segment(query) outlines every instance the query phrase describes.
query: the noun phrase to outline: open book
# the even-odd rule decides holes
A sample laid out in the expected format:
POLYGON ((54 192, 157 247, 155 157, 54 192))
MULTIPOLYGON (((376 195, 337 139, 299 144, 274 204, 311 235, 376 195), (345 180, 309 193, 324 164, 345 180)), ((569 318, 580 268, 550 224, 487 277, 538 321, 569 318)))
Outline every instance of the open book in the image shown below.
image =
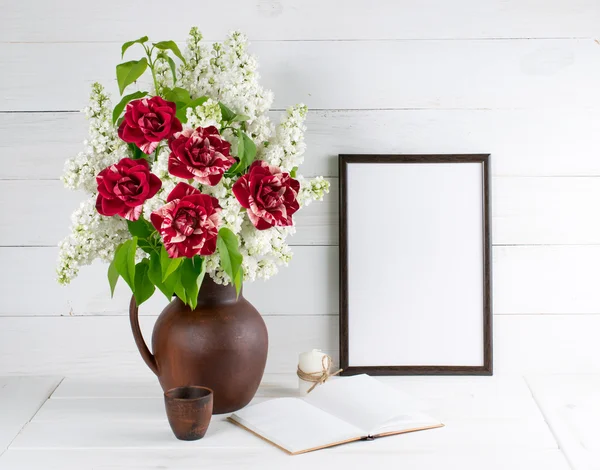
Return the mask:
POLYGON ((333 379, 315 389, 304 398, 280 398, 253 405, 234 413, 229 419, 235 423, 293 455, 360 440, 369 440, 379 437, 441 427, 443 424, 431 417, 417 410, 411 399, 376 379, 366 375, 333 379))

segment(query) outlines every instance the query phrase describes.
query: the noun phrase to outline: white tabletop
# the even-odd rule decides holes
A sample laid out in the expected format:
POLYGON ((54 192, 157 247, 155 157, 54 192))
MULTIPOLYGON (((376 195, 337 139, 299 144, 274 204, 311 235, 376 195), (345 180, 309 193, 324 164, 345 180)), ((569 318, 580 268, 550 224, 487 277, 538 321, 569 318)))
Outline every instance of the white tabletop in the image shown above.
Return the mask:
MULTIPOLYGON (((0 470, 58 469, 62 470, 105 469, 271 469, 392 468, 419 469, 525 469, 568 470, 572 464, 575 470, 600 469, 600 464, 595 464, 599 442, 588 422, 586 412, 592 404, 591 395, 600 396, 600 376, 576 379, 548 376, 542 377, 384 377, 379 379, 418 398, 423 408, 446 424, 444 428, 350 444, 298 456, 291 456, 225 420, 226 415, 214 417, 204 439, 192 442, 180 442, 172 435, 165 416, 161 389, 156 380, 112 380, 63 378, 0 378, 0 470), (565 420, 562 412, 566 405, 568 410, 578 409, 577 419, 565 420)), ((254 401, 297 394, 295 376, 272 375, 265 378, 254 401)))

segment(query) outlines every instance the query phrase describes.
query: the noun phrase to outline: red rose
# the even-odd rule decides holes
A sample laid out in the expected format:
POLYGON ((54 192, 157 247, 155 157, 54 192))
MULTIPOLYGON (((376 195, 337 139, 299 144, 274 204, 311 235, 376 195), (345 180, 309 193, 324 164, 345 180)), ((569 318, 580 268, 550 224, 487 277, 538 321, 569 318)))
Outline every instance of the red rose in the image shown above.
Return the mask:
POLYGON ((161 140, 168 138, 175 133, 181 131, 182 126, 179 120, 175 117, 176 109, 175 103, 166 101, 157 95, 153 97, 134 100, 127 104, 124 119, 119 127, 118 132, 119 137, 124 141, 129 143, 133 143, 145 153, 150 154, 155 150, 161 140))
POLYGON ((221 180, 223 174, 235 163, 235 159, 230 156, 230 144, 221 137, 214 125, 206 128, 199 127, 195 130, 187 129, 173 135, 169 141, 169 146, 171 150, 168 166, 169 173, 180 178, 193 179, 202 184, 214 186, 221 180))
POLYGON ((153 212, 151 216, 151 222, 162 237, 166 249, 171 259, 183 256, 191 258, 197 254, 204 255, 209 255, 215 252, 218 232, 220 206, 217 199, 205 194, 185 183, 178 183, 168 196, 166 205, 153 212))
POLYGON ((124 158, 117 163, 101 171, 97 176, 98 194, 96 202, 96 208, 99 213, 106 216, 119 215, 129 220, 134 221, 138 219, 142 210, 142 204, 148 199, 152 198, 160 189, 162 184, 160 179, 149 171, 149 163, 143 159, 133 160, 128 158, 124 158))
POLYGON ((299 182, 290 177, 288 173, 283 173, 280 168, 268 165, 266 162, 258 160, 251 165, 247 174, 240 177, 232 187, 233 192, 241 205, 245 208, 252 223, 259 230, 264 230, 274 226, 293 226, 292 215, 300 208, 296 198, 300 188, 299 182))

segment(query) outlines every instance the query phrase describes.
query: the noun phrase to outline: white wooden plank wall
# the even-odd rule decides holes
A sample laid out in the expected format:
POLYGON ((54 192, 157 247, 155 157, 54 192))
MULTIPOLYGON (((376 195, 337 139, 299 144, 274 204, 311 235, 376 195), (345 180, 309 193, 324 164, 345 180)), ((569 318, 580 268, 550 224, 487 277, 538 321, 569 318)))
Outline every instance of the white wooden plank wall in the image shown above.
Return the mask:
MULTIPOLYGON (((203 2, 180 0, 174 9, 159 1, 76 1, 4 0, 0 22, 0 198, 3 210, 0 225, 0 374, 112 375, 132 376, 149 374, 136 352, 125 315, 128 293, 122 287, 111 302, 101 264, 85 270, 69 289, 54 284, 55 243, 68 232, 69 215, 81 197, 63 189, 58 179, 65 159, 78 151, 86 132, 86 122, 78 110, 85 106, 91 82, 101 80, 114 92, 113 73, 122 42, 149 33, 157 38, 184 41, 189 26, 198 24, 208 40, 221 40, 229 29, 243 28, 260 60, 263 83, 276 93, 273 116, 288 105, 302 101, 309 105, 306 163, 302 173, 329 177, 333 190, 326 202, 314 204, 298 217, 299 233, 292 239, 296 255, 290 267, 270 282, 247 286, 247 295, 264 314, 271 334, 268 372, 293 372, 297 352, 319 346, 337 356, 337 154, 342 153, 492 153, 493 207, 495 350, 496 373, 600 371, 598 334, 600 330, 600 215, 597 209, 600 192, 600 48, 597 41, 600 7, 598 0, 521 0, 283 1, 274 0, 203 2)), ((148 337, 163 301, 158 297, 143 309, 143 327, 148 337)))

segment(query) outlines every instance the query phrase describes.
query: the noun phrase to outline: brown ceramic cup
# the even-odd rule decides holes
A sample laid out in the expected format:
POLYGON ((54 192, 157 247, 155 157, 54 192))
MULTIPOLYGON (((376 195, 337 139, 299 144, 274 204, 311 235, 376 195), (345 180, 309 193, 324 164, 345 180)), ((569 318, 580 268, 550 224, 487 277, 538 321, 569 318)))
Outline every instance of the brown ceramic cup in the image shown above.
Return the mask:
POLYGON ((184 386, 168 390, 164 395, 166 410, 169 423, 173 432, 178 439, 191 441, 201 439, 205 434, 207 430, 212 416, 213 408, 213 391, 207 387, 195 386, 184 386))

